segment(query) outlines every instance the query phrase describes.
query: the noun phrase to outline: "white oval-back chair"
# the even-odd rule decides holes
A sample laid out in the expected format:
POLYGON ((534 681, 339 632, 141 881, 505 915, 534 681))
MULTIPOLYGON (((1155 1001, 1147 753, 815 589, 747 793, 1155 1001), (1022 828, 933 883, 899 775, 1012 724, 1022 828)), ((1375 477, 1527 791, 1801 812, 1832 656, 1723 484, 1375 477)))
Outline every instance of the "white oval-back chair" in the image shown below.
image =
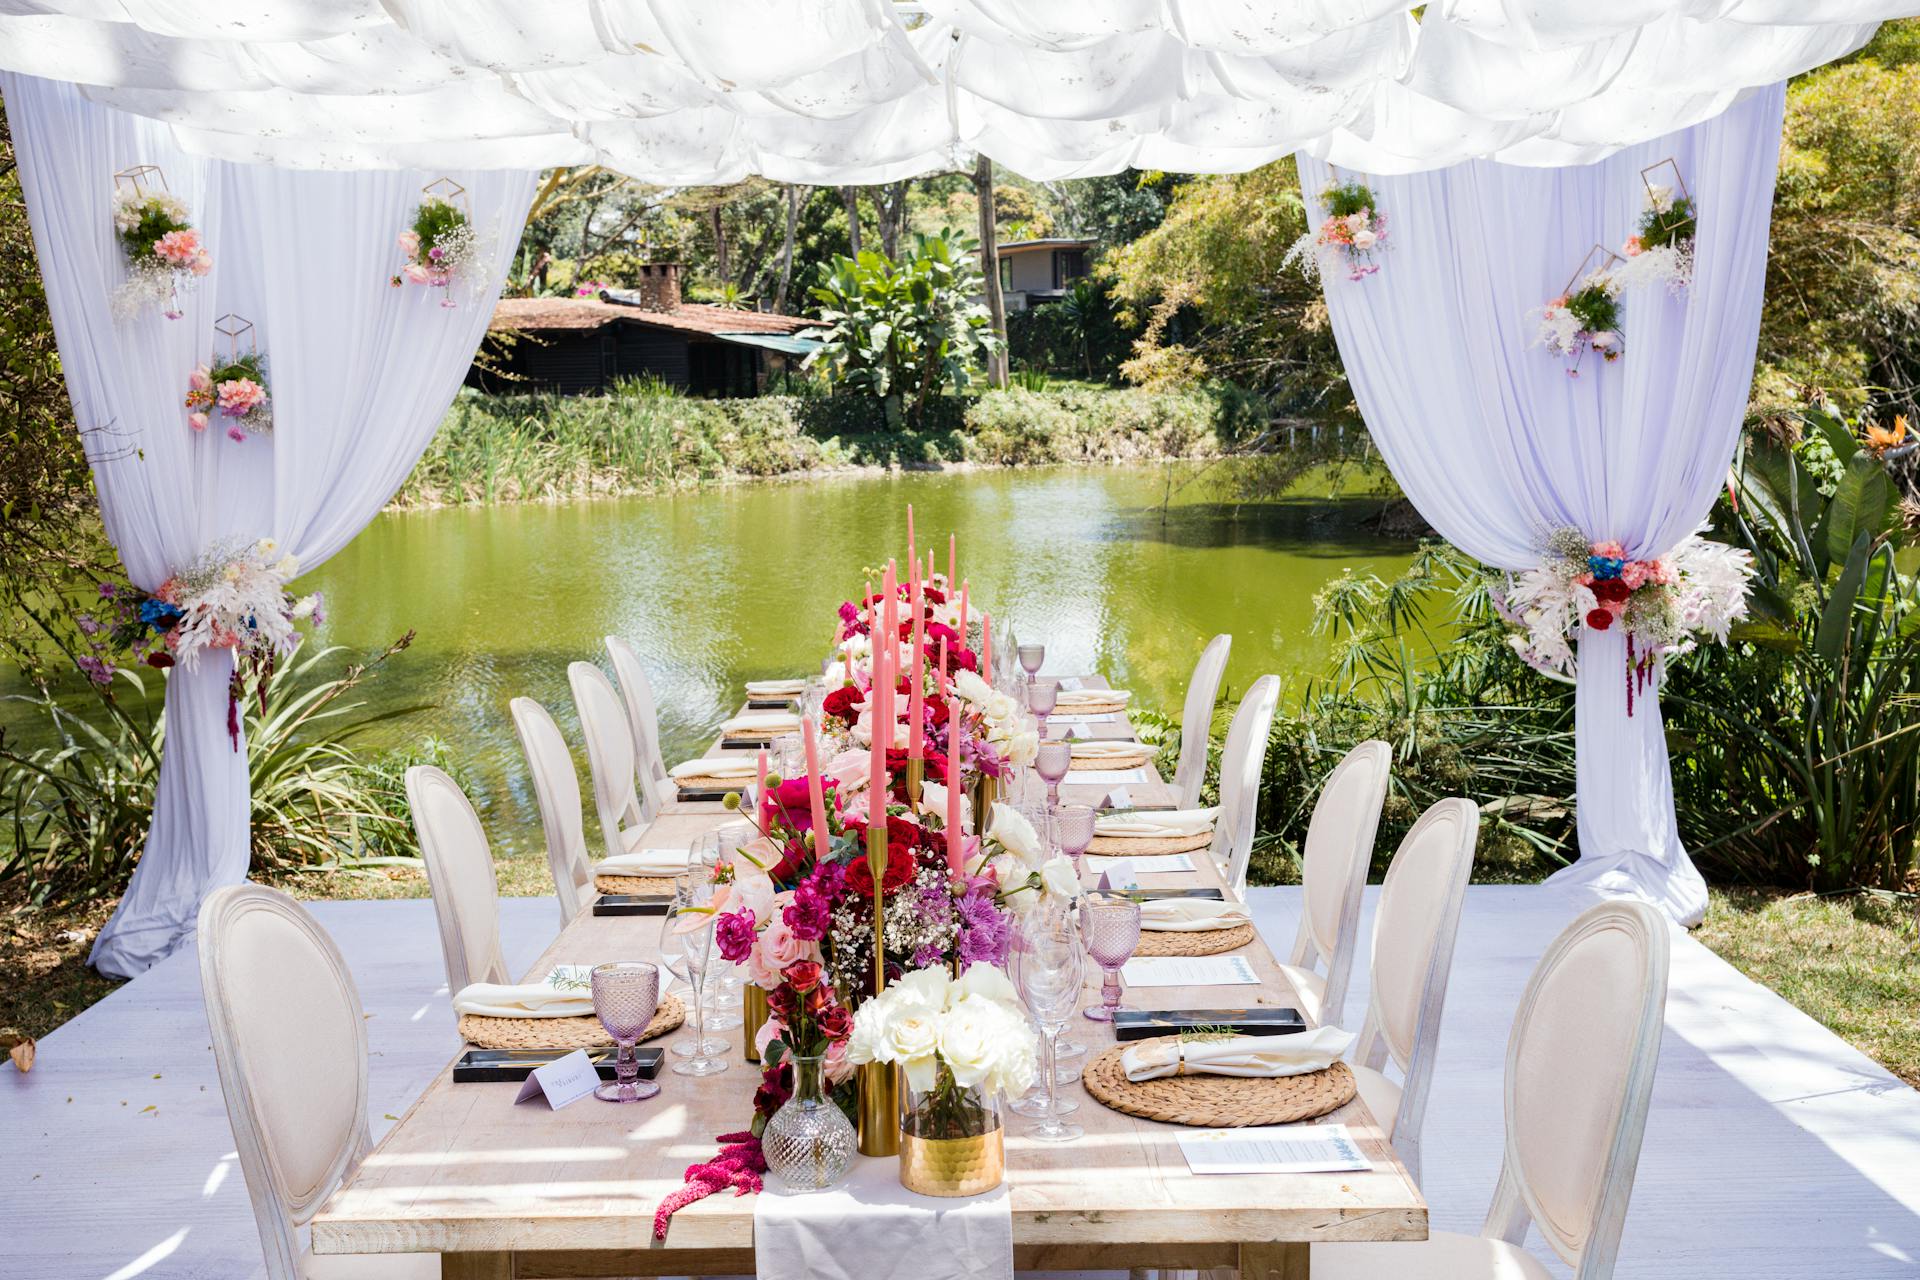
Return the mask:
POLYGON ((267 1280, 424 1280, 441 1275, 439 1257, 429 1254, 315 1256, 300 1249, 297 1231, 362 1163, 369 1149, 367 1027, 357 990, 336 946, 312 916, 282 892, 245 884, 216 889, 203 903, 198 918, 198 948, 204 1000, 218 1075, 265 1258, 267 1280))
POLYGON ((1244 899, 1251 851, 1255 831, 1261 778, 1280 689, 1278 678, 1270 674, 1255 680, 1235 712, 1223 747, 1219 791, 1219 804, 1210 851, 1233 897, 1244 899))
POLYGON ((482 824, 466 795, 449 775, 436 767, 422 765, 408 768, 404 781, 439 926, 450 996, 475 982, 510 983, 500 939, 497 883, 490 847, 482 824))
POLYGON ((1179 808, 1192 808, 1198 805, 1207 770, 1210 732, 1219 690, 1230 653, 1232 637, 1222 633, 1211 640, 1197 662, 1188 686, 1183 709, 1181 749, 1173 780, 1179 808))
POLYGON ((1646 903, 1618 900, 1600 903, 1580 915, 1550 944, 1531 976, 1516 1013, 1506 1055, 1504 1104, 1505 1144, 1502 1171, 1480 1236, 1435 1232, 1424 1242, 1312 1245, 1311 1273, 1318 1280, 1550 1280, 1551 1273, 1521 1247, 1531 1223, 1578 1280, 1610 1280, 1631 1195, 1658 1056, 1669 968, 1668 924, 1646 903))
POLYGON ((1314 1025, 1340 1024, 1356 948, 1362 894, 1388 783, 1392 749, 1384 742, 1370 739, 1355 746, 1334 768, 1313 808, 1302 856, 1303 899, 1300 925, 1289 963, 1280 967, 1294 987, 1302 1014, 1314 1025), (1327 966, 1324 976, 1314 967, 1322 959, 1327 966))
POLYGON ((1470 799, 1448 798, 1432 804, 1403 838, 1387 870, 1375 914, 1368 1010, 1350 1060, 1361 1096, 1417 1183, 1420 1176, 1420 1140, 1459 921, 1477 841, 1480 810, 1470 799), (1389 1060, 1401 1075, 1398 1083, 1383 1072, 1389 1060))
POLYGON ((608 857, 636 849, 648 826, 636 788, 638 763, 633 736, 623 704, 611 681, 595 664, 576 661, 568 667, 569 680, 587 752, 597 812, 608 857))
POLYGON ((563 928, 593 901, 593 872, 587 849, 578 777, 574 761, 560 728, 545 707, 529 697, 515 697, 510 704, 515 730, 529 767, 542 819, 548 861, 560 906, 563 928))
POLYGON ((667 772, 659 733, 657 706, 649 679, 633 648, 619 637, 608 635, 605 641, 634 741, 639 794, 643 818, 649 822, 658 816, 661 806, 674 796, 674 788, 667 772))

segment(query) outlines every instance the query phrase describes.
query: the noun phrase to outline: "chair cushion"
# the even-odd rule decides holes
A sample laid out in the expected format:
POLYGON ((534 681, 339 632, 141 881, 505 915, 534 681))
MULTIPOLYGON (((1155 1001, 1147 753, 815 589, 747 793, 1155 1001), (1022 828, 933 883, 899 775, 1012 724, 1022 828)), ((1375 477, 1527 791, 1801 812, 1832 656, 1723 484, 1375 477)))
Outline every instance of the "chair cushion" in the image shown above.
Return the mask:
POLYGON ((1297 1008, 1311 1027, 1319 1024, 1324 1003, 1325 978, 1314 971, 1288 964, 1279 964, 1279 968, 1282 974, 1293 987, 1297 1008))
POLYGON ((309 1251, 302 1254, 299 1265, 300 1280, 440 1280, 441 1260, 439 1254, 417 1253, 348 1254, 316 1255, 309 1251))
POLYGON ((1552 1272, 1525 1250, 1496 1239, 1436 1232, 1425 1242, 1330 1244, 1311 1245, 1311 1274, 1314 1280, 1464 1280, 1552 1280, 1552 1272))
POLYGON ((1355 1076, 1358 1094, 1387 1138, 1392 1137, 1403 1090, 1401 1085, 1380 1072, 1367 1067, 1349 1063, 1349 1068, 1355 1076))

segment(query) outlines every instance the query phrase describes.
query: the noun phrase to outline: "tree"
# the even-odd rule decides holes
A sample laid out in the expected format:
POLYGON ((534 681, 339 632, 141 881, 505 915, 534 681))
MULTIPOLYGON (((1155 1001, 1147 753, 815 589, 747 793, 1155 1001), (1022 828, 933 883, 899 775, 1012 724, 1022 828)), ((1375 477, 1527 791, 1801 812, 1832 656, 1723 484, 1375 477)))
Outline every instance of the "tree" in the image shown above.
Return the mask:
POLYGON ((982 260, 988 265, 983 283, 990 328, 998 346, 988 353, 989 383, 996 388, 1004 388, 1008 382, 1008 364, 1006 354, 1007 325, 1004 299, 998 268, 997 215, 997 193, 994 183, 993 161, 984 152, 978 155, 973 179, 976 196, 982 260))
POLYGON ((948 230, 936 236, 915 235, 913 252, 898 262, 872 251, 837 259, 822 271, 811 295, 820 302, 820 328, 809 332, 823 343, 807 364, 822 363, 835 389, 880 399, 890 426, 923 424, 929 398, 949 386, 963 391, 969 384, 978 359, 999 349, 985 307, 973 300, 983 287, 973 242, 948 230))

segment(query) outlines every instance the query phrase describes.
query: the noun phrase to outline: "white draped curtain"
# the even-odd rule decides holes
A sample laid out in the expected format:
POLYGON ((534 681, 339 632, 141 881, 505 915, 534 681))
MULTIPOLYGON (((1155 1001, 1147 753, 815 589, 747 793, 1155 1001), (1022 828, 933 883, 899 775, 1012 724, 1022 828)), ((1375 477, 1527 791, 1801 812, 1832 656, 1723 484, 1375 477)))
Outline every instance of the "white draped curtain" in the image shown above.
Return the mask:
MULTIPOLYGON (((449 406, 484 330, 533 192, 532 172, 303 172, 212 160, 182 151, 166 125, 89 102, 74 85, 9 74, 0 77, 54 326, 78 426, 85 436, 106 529, 134 584, 150 590, 225 537, 274 537, 310 570, 345 546, 401 485, 449 406), (109 299, 125 273, 111 218, 115 172, 136 164, 159 165, 172 192, 185 199, 216 263, 173 321, 153 311, 116 321, 109 299), (467 187, 476 229, 496 246, 490 275, 471 302, 444 309, 438 289, 388 284, 400 261, 394 238, 409 222, 424 185, 447 175, 467 187), (228 312, 246 318, 269 365, 274 434, 235 444, 215 424, 202 434, 189 430, 182 402, 190 371, 224 344, 213 323, 228 312)), ((94 945, 91 962, 106 974, 130 977, 153 965, 191 932, 200 899, 212 888, 244 880, 249 862, 249 783, 245 745, 235 750, 227 732, 227 656, 218 653, 191 671, 176 667, 167 677, 165 746, 149 840, 122 903, 94 945)), ((396 566, 394 573, 431 572, 431 566, 396 566)))
MULTIPOLYGON (((1572 525, 1592 540, 1618 539, 1633 558, 1661 556, 1697 529, 1726 478, 1746 405, 1758 333, 1784 93, 1779 85, 1752 95, 1719 117, 1583 167, 1548 170, 1481 161, 1405 176, 1336 175, 1367 180, 1389 221, 1391 246, 1378 273, 1356 282, 1329 270, 1325 292, 1341 357, 1370 433, 1410 500, 1443 536, 1491 567, 1518 571, 1538 566, 1544 533, 1572 525), (1624 357, 1610 365, 1589 355, 1572 378, 1565 362, 1537 345, 1530 311, 1561 292, 1593 245, 1619 248, 1636 227, 1646 194, 1641 170, 1671 158, 1698 204, 1694 281, 1682 296, 1656 286, 1623 295, 1624 357)), ((1652 695, 1627 706, 1623 635, 1581 629, 1576 712, 1579 861, 1554 878, 1649 899, 1690 925, 1705 912, 1706 891, 1677 834, 1662 717, 1652 695)), ((1299 172, 1316 222, 1324 214, 1311 200, 1335 174, 1326 164, 1302 155, 1299 172)))

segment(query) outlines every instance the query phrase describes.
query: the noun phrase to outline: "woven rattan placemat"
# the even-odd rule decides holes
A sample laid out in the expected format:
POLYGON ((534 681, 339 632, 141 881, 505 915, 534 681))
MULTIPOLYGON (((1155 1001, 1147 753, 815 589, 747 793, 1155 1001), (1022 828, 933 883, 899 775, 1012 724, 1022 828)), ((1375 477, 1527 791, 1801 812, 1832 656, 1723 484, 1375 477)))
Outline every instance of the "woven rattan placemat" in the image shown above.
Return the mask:
POLYGON ((1057 713, 1065 715, 1093 715, 1126 712, 1128 705, 1125 701, 1110 701, 1098 703, 1084 703, 1056 707, 1057 713))
POLYGON ((1087 853, 1102 856, 1144 857, 1200 850, 1209 847, 1212 841, 1212 832, 1188 836, 1168 837, 1094 837, 1086 849, 1087 853))
POLYGON ((1110 754, 1097 756, 1071 757, 1069 770, 1119 770, 1140 767, 1151 759, 1152 751, 1143 747, 1139 752, 1128 754, 1110 754))
POLYGON ((1254 941, 1257 935, 1251 923, 1230 928, 1198 931, 1158 931, 1144 928, 1134 952, 1135 956, 1201 956, 1216 955, 1235 950, 1254 941))
POLYGON ((753 779, 746 777, 717 777, 706 775, 689 775, 674 779, 677 788, 682 791, 741 791, 752 784, 753 779))
MULTIPOLYGON (((492 1049, 568 1049, 605 1047, 613 1042, 596 1016, 583 1016, 552 1018, 504 1018, 476 1015, 462 1015, 458 1022, 459 1033, 470 1045, 492 1049)), ((678 996, 668 995, 662 998, 654 1017, 640 1039, 649 1040, 668 1033, 684 1025, 685 1009, 678 996)))
POLYGON ((654 895, 671 894, 675 891, 676 879, 671 877, 634 876, 602 873, 594 876, 594 886, 598 892, 613 895, 654 895))
POLYGON ((1205 1074, 1178 1075, 1137 1083, 1128 1081, 1121 1064, 1122 1053, 1131 1046, 1174 1041, 1178 1037, 1163 1037, 1114 1046, 1090 1059, 1083 1071, 1083 1083, 1092 1098, 1119 1112, 1152 1120, 1208 1128, 1237 1127, 1291 1123, 1323 1116, 1355 1097, 1356 1079, 1343 1062, 1324 1070, 1288 1077, 1252 1078, 1205 1074))

